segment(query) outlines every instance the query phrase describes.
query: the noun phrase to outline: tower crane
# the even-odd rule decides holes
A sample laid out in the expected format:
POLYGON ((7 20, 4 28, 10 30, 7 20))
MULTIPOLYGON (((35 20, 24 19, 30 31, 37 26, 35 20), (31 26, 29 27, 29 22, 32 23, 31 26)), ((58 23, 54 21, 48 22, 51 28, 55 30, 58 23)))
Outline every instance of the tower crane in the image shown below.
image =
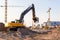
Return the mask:
POLYGON ((24 6, 15 6, 17 5, 13 6, 14 5, 8 6, 7 3, 8 0, 5 0, 5 5, 3 6, 4 5, 0 5, 0 7, 5 7, 5 17, 4 22, 7 23, 7 7, 26 7, 24 6))
POLYGON ((49 29, 50 23, 50 12, 51 8, 49 8, 47 12, 48 14, 48 19, 44 28, 45 29, 49 29))
POLYGON ((48 12, 48 18, 47 25, 50 26, 50 14, 51 8, 49 8, 47 12, 48 12))

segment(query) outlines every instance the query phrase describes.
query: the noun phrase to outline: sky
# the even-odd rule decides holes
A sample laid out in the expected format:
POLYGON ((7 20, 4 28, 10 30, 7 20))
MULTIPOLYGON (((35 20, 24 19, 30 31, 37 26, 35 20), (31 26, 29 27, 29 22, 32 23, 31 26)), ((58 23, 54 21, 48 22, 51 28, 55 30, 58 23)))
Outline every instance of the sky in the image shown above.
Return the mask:
MULTIPOLYGON (((8 14, 8 22, 13 21, 16 19, 20 19, 20 16, 23 11, 33 3, 35 7, 35 13, 36 15, 39 19, 39 24, 43 23, 43 22, 47 21, 48 17, 48 13, 47 12, 49 8, 51 8, 50 19, 52 21, 60 21, 60 7, 59 9, 60 5, 60 0, 8 0, 8 6, 21 6, 19 7, 8 7, 8 11, 7 9, 8 13, 7 16, 8 14)), ((29 11, 24 17, 24 23, 28 26, 32 25, 32 11, 29 11)), ((4 7, 0 7, 0 22, 4 22, 4 19, 5 11, 4 7)), ((5 2, 4 4, 5 0, 0 0, 0 5, 4 5, 3 6, 5 5, 5 2)))

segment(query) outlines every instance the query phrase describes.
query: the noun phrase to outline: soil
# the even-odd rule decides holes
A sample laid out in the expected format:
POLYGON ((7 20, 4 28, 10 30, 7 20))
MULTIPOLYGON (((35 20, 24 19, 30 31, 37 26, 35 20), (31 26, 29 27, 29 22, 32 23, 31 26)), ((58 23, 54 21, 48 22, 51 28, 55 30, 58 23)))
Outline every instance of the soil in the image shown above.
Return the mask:
POLYGON ((30 30, 26 29, 21 29, 18 31, 12 31, 8 32, 4 31, 0 31, 0 40, 60 40, 60 27, 52 29, 51 28, 51 32, 46 33, 42 33, 34 32, 30 30))

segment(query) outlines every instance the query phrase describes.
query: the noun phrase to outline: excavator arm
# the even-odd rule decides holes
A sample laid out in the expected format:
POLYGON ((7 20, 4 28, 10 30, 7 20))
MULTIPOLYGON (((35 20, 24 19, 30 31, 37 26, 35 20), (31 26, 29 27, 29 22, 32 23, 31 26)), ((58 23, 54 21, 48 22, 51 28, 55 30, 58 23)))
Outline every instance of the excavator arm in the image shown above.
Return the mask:
POLYGON ((32 10, 33 14, 32 12, 33 17, 33 21, 35 22, 38 21, 36 16, 35 18, 35 11, 34 4, 32 4, 32 5, 28 7, 25 11, 23 11, 20 17, 20 18, 19 22, 23 22, 23 19, 26 14, 32 9, 32 10))

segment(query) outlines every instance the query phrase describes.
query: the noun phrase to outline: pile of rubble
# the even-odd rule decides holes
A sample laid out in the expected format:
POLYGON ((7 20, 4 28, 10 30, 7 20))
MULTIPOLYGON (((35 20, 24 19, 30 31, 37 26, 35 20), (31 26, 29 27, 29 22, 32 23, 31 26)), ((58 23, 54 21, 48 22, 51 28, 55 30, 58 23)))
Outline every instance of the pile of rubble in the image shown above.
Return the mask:
POLYGON ((0 32, 0 40, 60 40, 60 28, 54 29, 53 28, 52 32, 44 33, 45 34, 36 32, 30 30, 21 28, 19 31, 13 31, 9 32, 3 31, 0 32))

